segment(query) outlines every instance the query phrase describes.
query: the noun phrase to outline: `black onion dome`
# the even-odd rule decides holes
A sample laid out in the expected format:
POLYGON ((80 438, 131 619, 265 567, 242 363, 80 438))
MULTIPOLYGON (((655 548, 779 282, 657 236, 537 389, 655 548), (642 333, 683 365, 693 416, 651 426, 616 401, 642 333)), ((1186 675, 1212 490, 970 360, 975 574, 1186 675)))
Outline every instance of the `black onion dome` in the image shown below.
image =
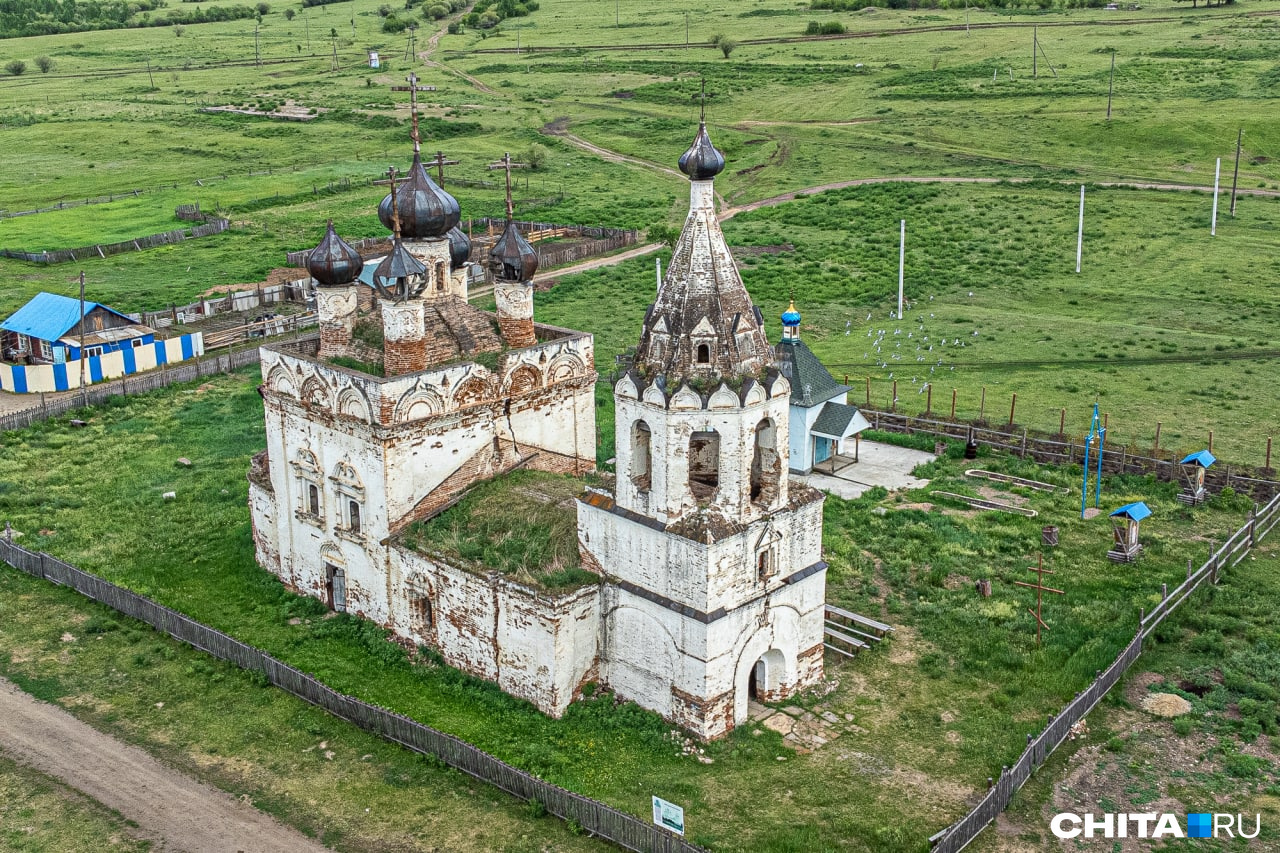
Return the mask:
POLYGON ((357 250, 335 233, 332 220, 329 220, 323 240, 308 254, 307 267, 310 274, 321 286, 343 286, 355 282, 363 269, 363 260, 357 250))
MULTIPOLYGON (((403 280, 423 277, 427 270, 424 264, 411 254, 398 238, 393 244, 392 251, 385 256, 373 273, 374 283, 388 289, 397 286, 403 280)), ((425 279, 421 279, 410 291, 403 294, 405 296, 413 296, 421 292, 425 279)))
POLYGON ((514 222, 509 219, 503 234, 490 252, 491 263, 496 266, 499 276, 504 280, 526 282, 532 279, 539 265, 538 256, 536 252, 520 233, 514 222))
MULTIPOLYGON (((442 237, 460 222, 460 208, 456 199, 439 187, 427 174, 422 164, 419 154, 415 153, 412 165, 405 180, 396 187, 395 198, 399 221, 399 234, 406 239, 417 240, 442 237)), ((390 230, 395 230, 395 224, 392 214, 392 196, 390 192, 380 203, 378 213, 380 221, 390 230)))
POLYGON ((450 243, 451 269, 459 269, 469 260, 472 246, 470 239, 459 228, 455 227, 448 232, 447 236, 450 243))
POLYGON ((702 122, 695 140, 687 151, 679 158, 678 165, 681 171, 694 181, 704 181, 711 180, 722 171, 725 165, 724 156, 715 148, 708 135, 705 122, 702 122))

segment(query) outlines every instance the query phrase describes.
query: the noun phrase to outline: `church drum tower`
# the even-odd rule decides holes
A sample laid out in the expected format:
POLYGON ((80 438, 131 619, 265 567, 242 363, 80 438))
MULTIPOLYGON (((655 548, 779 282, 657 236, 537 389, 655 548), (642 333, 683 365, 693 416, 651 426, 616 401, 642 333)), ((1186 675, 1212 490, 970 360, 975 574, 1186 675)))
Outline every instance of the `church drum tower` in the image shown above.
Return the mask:
POLYGON ((658 712, 705 739, 718 738, 746 720, 749 698, 777 702, 822 679, 826 565, 821 559, 822 494, 808 487, 788 482, 788 412, 790 389, 764 333, 762 317, 746 292, 715 215, 713 178, 724 168, 724 158, 711 142, 704 122, 678 166, 691 180, 690 210, 655 302, 648 310, 633 365, 615 384, 617 481, 614 492, 590 491, 579 506, 579 535, 584 561, 613 582, 604 584, 601 606, 601 678, 621 696, 658 712))

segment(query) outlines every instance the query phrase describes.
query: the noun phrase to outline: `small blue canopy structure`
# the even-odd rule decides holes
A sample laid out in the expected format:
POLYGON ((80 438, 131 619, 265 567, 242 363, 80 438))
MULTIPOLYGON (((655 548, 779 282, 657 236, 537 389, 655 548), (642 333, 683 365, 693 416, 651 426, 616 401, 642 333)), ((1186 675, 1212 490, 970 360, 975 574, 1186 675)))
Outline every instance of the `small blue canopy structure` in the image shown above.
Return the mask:
POLYGON ((1216 458, 1208 449, 1192 453, 1183 458, 1179 464, 1184 465, 1196 465, 1206 469, 1216 462, 1216 458))
POLYGON ((1140 501, 1125 505, 1109 513, 1111 517, 1124 517, 1136 522, 1139 522, 1152 514, 1151 510, 1146 506, 1145 502, 1140 501))

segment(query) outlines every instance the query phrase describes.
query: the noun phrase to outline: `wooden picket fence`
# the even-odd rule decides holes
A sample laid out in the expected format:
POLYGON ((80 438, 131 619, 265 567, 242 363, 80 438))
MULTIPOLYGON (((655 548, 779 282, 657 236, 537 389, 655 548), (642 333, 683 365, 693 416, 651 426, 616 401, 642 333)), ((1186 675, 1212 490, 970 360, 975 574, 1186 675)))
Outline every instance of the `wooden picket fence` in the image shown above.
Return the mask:
POLYGON ((964 848, 1007 807, 1013 796, 1059 745, 1068 737, 1073 726, 1085 717, 1120 679, 1142 653, 1144 640, 1171 614, 1205 583, 1216 584, 1221 570, 1237 565, 1280 521, 1280 494, 1260 510, 1255 508, 1246 524, 1239 529, 1173 592, 1162 590, 1162 601, 1149 613, 1142 612, 1134 638, 1109 667, 1081 692, 1036 736, 1028 735, 1027 747, 1013 767, 1006 766, 984 796, 968 814, 930 839, 933 853, 956 853, 964 848))
POLYGON ((176 611, 41 552, 33 552, 0 538, 0 560, 32 576, 74 589, 81 594, 147 624, 161 632, 248 671, 264 674, 271 684, 362 729, 414 751, 431 757, 523 800, 539 803, 550 813, 629 850, 647 853, 704 853, 704 849, 656 825, 597 801, 544 781, 497 758, 460 739, 417 722, 405 716, 336 691, 314 677, 288 665, 261 650, 196 621, 176 611))
POLYGON ((228 220, 219 218, 188 228, 178 229, 110 244, 100 244, 72 249, 37 252, 0 249, 0 256, 32 262, 50 264, 84 260, 95 257, 104 258, 113 255, 182 242, 188 240, 222 233, 232 225, 228 220))

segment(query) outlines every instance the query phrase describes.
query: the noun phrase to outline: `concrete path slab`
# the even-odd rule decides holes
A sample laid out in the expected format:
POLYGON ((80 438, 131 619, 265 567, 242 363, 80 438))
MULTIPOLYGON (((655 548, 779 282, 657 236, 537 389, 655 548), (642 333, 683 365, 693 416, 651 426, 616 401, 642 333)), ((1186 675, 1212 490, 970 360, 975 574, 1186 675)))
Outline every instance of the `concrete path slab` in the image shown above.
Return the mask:
POLYGON ((918 489, 928 485, 929 481, 912 476, 911 472, 918 466, 936 459, 935 455, 926 452, 875 442, 861 441, 858 455, 859 461, 838 471, 835 476, 823 473, 814 473, 796 478, 811 486, 846 499, 854 499, 875 486, 882 486, 892 491, 907 489, 918 489))

